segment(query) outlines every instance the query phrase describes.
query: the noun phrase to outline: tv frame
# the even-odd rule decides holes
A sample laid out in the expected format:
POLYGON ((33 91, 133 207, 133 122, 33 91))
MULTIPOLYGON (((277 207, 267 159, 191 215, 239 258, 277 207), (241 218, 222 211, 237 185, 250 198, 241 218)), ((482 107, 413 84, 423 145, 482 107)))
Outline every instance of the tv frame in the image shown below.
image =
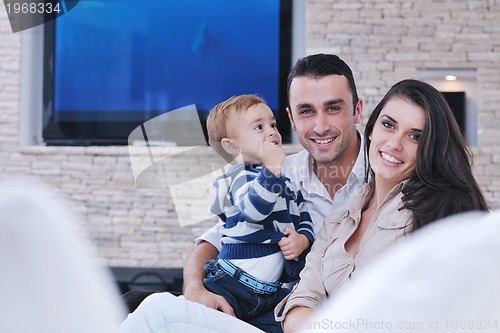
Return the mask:
MULTIPOLYGON (((44 24, 43 41, 43 50, 42 99, 42 141, 49 146, 93 146, 128 145, 128 135, 136 128, 149 119, 133 121, 107 121, 103 120, 95 121, 59 121, 54 119, 54 75, 55 25, 53 21, 44 24)), ((292 64, 293 42, 293 0, 280 0, 280 25, 279 68, 278 109, 274 111, 277 116, 278 127, 283 139, 283 143, 290 143, 292 139, 292 134, 286 110, 288 102, 286 87, 287 77, 292 64)), ((199 110, 199 118, 206 138, 206 120, 203 112, 209 110, 199 110)))

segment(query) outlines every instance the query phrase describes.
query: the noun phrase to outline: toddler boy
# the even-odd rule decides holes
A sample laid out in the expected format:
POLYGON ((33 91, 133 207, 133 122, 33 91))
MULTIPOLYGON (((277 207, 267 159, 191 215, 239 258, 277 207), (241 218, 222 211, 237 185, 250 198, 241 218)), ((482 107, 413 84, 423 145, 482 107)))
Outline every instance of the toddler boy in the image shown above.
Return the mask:
POLYGON ((281 136, 276 127, 276 121, 271 110, 261 98, 255 95, 241 95, 232 97, 214 107, 209 114, 207 124, 210 146, 229 162, 238 162, 228 172, 213 182, 217 195, 209 210, 224 222, 224 235, 221 240, 222 246, 217 259, 208 261, 205 265, 207 276, 204 280, 204 284, 207 289, 224 297, 233 308, 237 317, 245 321, 271 309, 290 291, 281 287, 281 282, 296 280, 304 264, 305 252, 315 239, 311 219, 308 212, 304 210, 304 198, 287 177, 281 174, 281 166, 286 155, 281 146, 281 136))

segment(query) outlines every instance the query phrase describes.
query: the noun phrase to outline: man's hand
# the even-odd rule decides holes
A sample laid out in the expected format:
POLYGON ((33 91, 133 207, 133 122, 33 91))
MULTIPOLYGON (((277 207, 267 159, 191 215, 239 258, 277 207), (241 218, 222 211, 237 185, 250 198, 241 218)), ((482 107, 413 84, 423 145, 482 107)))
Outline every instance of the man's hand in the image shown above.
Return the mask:
POLYGON ((227 301, 221 296, 206 290, 203 284, 203 279, 206 273, 204 269, 204 265, 208 260, 217 258, 218 252, 217 248, 208 242, 204 241, 196 247, 187 260, 183 270, 183 277, 184 281, 183 290, 183 295, 187 300, 199 303, 211 308, 221 311, 230 315, 234 316, 234 311, 227 301))
POLYGON ((299 256, 301 253, 309 247, 309 242, 308 238, 304 235, 298 233, 294 230, 287 227, 283 232, 287 237, 280 240, 278 244, 286 260, 292 260, 299 256))
POLYGON ((188 300, 202 304, 210 308, 218 310, 230 315, 235 316, 234 310, 233 309, 223 296, 218 295, 211 292, 202 287, 197 290, 192 288, 187 292, 185 292, 183 296, 188 300))

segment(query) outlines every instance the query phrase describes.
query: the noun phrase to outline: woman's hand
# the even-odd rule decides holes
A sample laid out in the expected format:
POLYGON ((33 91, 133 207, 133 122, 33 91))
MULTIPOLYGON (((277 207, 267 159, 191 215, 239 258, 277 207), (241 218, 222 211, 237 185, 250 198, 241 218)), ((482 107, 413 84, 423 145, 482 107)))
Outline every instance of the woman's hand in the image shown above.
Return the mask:
POLYGON ((311 308, 298 306, 293 308, 287 313, 283 322, 284 333, 290 333, 298 331, 306 326, 307 320, 311 318, 314 311, 311 308))

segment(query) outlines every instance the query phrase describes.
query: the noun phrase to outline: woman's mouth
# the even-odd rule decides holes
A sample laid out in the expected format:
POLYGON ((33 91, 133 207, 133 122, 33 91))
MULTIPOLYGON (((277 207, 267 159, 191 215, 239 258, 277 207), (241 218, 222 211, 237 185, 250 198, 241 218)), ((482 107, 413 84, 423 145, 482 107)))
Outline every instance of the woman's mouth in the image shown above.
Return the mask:
POLYGON ((389 154, 384 152, 380 152, 380 156, 386 161, 390 163, 397 164, 401 164, 404 162, 400 160, 389 154))

